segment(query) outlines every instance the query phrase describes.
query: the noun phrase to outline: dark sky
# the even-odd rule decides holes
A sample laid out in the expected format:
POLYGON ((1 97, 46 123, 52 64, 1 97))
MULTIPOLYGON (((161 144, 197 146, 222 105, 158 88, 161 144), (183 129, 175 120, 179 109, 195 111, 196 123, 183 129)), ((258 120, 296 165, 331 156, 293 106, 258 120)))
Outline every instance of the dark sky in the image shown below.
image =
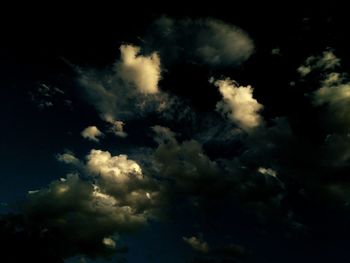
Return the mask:
POLYGON ((112 6, 90 5, 85 9, 52 5, 44 11, 15 7, 2 10, 0 53, 0 112, 2 125, 0 131, 0 262, 118 262, 318 262, 348 262, 350 182, 348 176, 350 169, 350 41, 346 9, 336 2, 315 5, 298 3, 264 4, 233 2, 229 4, 213 3, 200 6, 175 4, 144 6, 129 4, 112 6))

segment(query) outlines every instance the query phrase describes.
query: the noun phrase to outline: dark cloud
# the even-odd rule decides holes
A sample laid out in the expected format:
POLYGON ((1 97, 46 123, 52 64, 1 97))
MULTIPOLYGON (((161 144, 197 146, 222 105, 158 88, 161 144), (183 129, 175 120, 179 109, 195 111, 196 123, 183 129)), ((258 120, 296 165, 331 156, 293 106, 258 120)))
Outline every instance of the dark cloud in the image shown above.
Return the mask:
POLYGON ((150 31, 150 36, 145 38, 145 45, 155 48, 160 51, 161 56, 166 61, 177 61, 181 59, 205 64, 209 66, 237 66, 247 60, 254 51, 254 44, 252 39, 241 29, 233 25, 228 24, 222 21, 214 19, 186 19, 178 20, 163 16, 155 21, 150 31))
POLYGON ((60 105, 64 105, 65 107, 70 109, 72 106, 72 102, 65 93, 64 91, 57 87, 49 85, 44 83, 40 83, 37 87, 29 92, 30 98, 33 103, 40 109, 50 108, 54 106, 60 105))
MULTIPOLYGON (((79 254, 83 254, 93 258, 98 256, 109 257, 121 250, 118 235, 122 233, 132 232, 147 224, 148 220, 156 217, 160 206, 161 198, 158 185, 151 179, 144 176, 141 167, 134 161, 128 159, 126 155, 113 156, 108 152, 93 149, 88 156, 85 164, 69 153, 59 155, 58 159, 75 166, 86 175, 80 176, 76 174, 68 174, 66 178, 55 181, 45 188, 29 192, 27 202, 22 206, 25 220, 44 233, 53 231, 53 243, 48 244, 60 258, 65 258, 79 254)), ((21 222, 12 227, 21 227, 21 222)), ((29 228, 22 231, 31 231, 29 228)))

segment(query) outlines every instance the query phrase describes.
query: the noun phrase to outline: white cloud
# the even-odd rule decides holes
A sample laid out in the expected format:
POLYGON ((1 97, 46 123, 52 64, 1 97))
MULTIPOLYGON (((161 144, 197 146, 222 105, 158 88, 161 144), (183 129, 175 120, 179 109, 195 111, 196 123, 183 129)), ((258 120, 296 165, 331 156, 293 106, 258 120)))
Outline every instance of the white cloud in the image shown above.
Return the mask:
POLYGON ((271 51, 271 54, 277 56, 281 56, 281 52, 280 48, 276 47, 277 48, 273 48, 271 51))
MULTIPOLYGON (((138 117, 150 112, 159 112, 167 108, 169 96, 159 90, 158 83, 161 78, 161 66, 158 54, 154 52, 149 55, 140 55, 141 50, 140 47, 129 45, 122 45, 120 48, 121 54, 120 58, 111 69, 99 71, 97 70, 79 70, 79 82, 85 94, 85 97, 88 102, 95 106, 103 120, 109 122, 112 120, 114 122, 123 120, 124 121, 131 117, 138 117)), ((117 136, 124 137, 125 133, 117 130, 117 136)), ((120 123, 115 125, 120 129, 120 123)))
POLYGON ((113 156, 107 151, 95 150, 91 150, 90 154, 87 157, 87 168, 92 172, 99 175, 105 178, 105 177, 112 178, 116 182, 122 182, 127 180, 134 176, 142 180, 142 171, 140 166, 134 161, 128 159, 126 155, 113 156))
POLYGON ((346 74, 327 70, 328 69, 333 69, 340 64, 340 60, 331 52, 324 52, 322 57, 316 63, 324 65, 320 74, 320 88, 315 91, 311 94, 312 102, 315 106, 323 106, 323 122, 333 130, 333 132, 348 132, 348 128, 350 123, 350 110, 349 106, 350 100, 350 82, 346 82, 346 74))
POLYGON ((95 126, 90 126, 86 128, 81 132, 82 137, 92 141, 99 142, 99 137, 103 136, 103 133, 95 126))
POLYGON ((131 160, 125 155, 112 156, 109 152, 98 150, 92 150, 87 156, 86 164, 71 154, 67 153, 59 155, 58 159, 64 162, 78 166, 83 173, 83 177, 76 174, 68 174, 67 178, 54 181, 46 187, 36 191, 31 191, 28 195, 29 201, 26 205, 25 210, 27 215, 38 220, 45 225, 59 229, 62 240, 69 249, 78 249, 79 253, 95 256, 95 253, 109 253, 105 250, 114 250, 116 245, 112 237, 119 233, 132 231, 146 224, 150 218, 156 218, 160 209, 161 195, 157 182, 145 176, 139 164, 135 161, 131 160))
MULTIPOLYGON (((116 198, 108 194, 104 193, 104 189, 97 187, 89 181, 82 180, 77 174, 69 174, 66 180, 61 180, 53 181, 49 186, 29 195, 29 201, 26 205, 25 209, 28 216, 34 218, 47 225, 60 229, 61 236, 66 245, 70 245, 70 249, 75 246, 86 244, 91 248, 103 251, 107 242, 101 242, 106 237, 113 235, 114 233, 133 230, 145 224, 147 220, 147 216, 142 212, 135 211, 130 205, 124 204, 120 204, 116 198)), ((84 251, 88 255, 97 251, 84 251)), ((110 246, 113 243, 108 242, 110 246)))
POLYGON ((112 249, 116 248, 116 243, 113 239, 109 237, 104 237, 106 238, 103 238, 102 242, 107 248, 112 249))
POLYGON ((216 107, 217 111, 221 112, 223 115, 227 116, 243 130, 248 131, 261 125, 262 125, 263 121, 262 117, 259 115, 259 111, 264 107, 257 100, 253 98, 253 88, 250 86, 245 87, 239 86, 233 81, 229 79, 225 79, 223 80, 211 80, 219 89, 220 92, 223 97, 223 100, 217 103, 216 107))
POLYGON ((277 176, 277 172, 274 170, 269 168, 259 167, 258 170, 259 173, 266 175, 273 176, 271 177, 275 177, 277 176))
POLYGON ((153 94, 158 92, 158 83, 161 76, 160 59, 157 53, 153 53, 149 56, 144 56, 140 55, 140 48, 132 45, 123 45, 120 47, 121 55, 121 61, 116 64, 116 69, 117 73, 124 82, 129 83, 133 85, 137 88, 140 93, 147 94, 153 94))
POLYGON ((145 217, 152 216, 159 207, 159 203, 162 202, 159 188, 157 182, 148 177, 144 176, 141 166, 136 161, 128 159, 128 156, 124 154, 113 156, 107 151, 96 150, 92 149, 87 157, 86 168, 87 172, 96 177, 96 184, 107 193, 115 197, 119 205, 126 205, 133 211, 138 211, 143 213, 145 217))
POLYGON ((208 253, 210 249, 208 243, 203 240, 200 239, 194 236, 190 237, 183 237, 183 239, 187 244, 191 246, 193 250, 198 251, 196 252, 208 253))

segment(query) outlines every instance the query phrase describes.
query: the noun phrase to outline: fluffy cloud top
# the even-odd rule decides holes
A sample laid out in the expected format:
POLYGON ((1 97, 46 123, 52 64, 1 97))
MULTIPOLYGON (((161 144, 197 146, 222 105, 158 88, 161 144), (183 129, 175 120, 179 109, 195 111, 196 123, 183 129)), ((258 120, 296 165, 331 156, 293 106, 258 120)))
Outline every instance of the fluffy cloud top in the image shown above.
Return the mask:
POLYGON ((193 60, 211 66, 235 66, 239 65, 250 57, 254 50, 254 43, 247 34, 241 29, 233 25, 228 24, 222 21, 213 19, 199 19, 193 20, 189 19, 175 20, 168 17, 162 17, 155 21, 150 37, 146 38, 146 46, 147 44, 158 49, 164 54, 164 59, 171 60, 176 60, 180 59, 193 60))
POLYGON ((134 161, 128 159, 126 155, 112 156, 109 152, 105 151, 97 150, 91 150, 90 154, 87 157, 87 167, 90 171, 103 177, 112 178, 117 182, 121 182, 125 181, 134 176, 139 179, 142 179, 142 171, 140 166, 134 161))
POLYGON ((160 79, 161 74, 160 63, 160 59, 157 53, 153 53, 149 56, 145 56, 139 55, 140 51, 140 47, 129 45, 123 45, 120 47, 121 55, 121 61, 116 64, 116 70, 120 76, 122 80, 126 82, 136 86, 139 91, 144 94, 153 94, 158 92, 158 83, 160 79))
POLYGON ((223 98, 223 100, 217 103, 216 107, 217 111, 221 112, 223 115, 227 116, 243 130, 248 131, 259 126, 263 123, 263 118, 259 115, 259 111, 264 107, 257 100, 253 98, 253 88, 250 86, 245 87, 239 86, 233 81, 229 79, 222 80, 212 81, 218 87, 221 94, 223 98))
POLYGON ((86 128, 81 132, 82 137, 92 141, 99 142, 99 137, 100 137, 104 134, 95 126, 90 126, 86 128))
POLYGON ((158 87, 158 83, 161 77, 161 70, 160 59, 156 51, 148 55, 140 55, 141 48, 133 45, 123 45, 120 47, 121 55, 120 60, 117 61, 111 70, 79 70, 79 82, 82 89, 88 102, 95 106, 102 119, 114 125, 116 129, 116 135, 122 137, 127 135, 121 131, 122 123, 116 122, 133 117, 141 116, 145 113, 157 111, 161 111, 167 105, 167 95, 161 92, 158 87))
POLYGON ((125 155, 112 156, 109 152, 98 150, 92 150, 88 156, 86 164, 71 155, 59 155, 63 162, 84 165, 85 179, 76 174, 69 174, 66 178, 52 182, 48 187, 35 191, 31 191, 29 195, 29 201, 26 205, 26 214, 38 223, 43 225, 50 229, 55 228, 60 229, 61 240, 66 251, 62 251, 63 255, 73 255, 78 252, 85 253, 90 256, 103 255, 115 252, 116 246, 115 240, 111 237, 116 234, 134 230, 147 223, 148 219, 156 216, 154 211, 158 206, 159 193, 155 182, 144 176, 141 168, 135 161, 131 160, 125 155))

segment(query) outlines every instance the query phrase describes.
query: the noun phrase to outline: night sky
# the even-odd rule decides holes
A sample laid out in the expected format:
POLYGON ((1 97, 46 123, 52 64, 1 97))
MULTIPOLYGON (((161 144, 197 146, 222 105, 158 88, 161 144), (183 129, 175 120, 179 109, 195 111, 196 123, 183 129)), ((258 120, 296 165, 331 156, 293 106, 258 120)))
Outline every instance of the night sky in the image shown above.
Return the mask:
POLYGON ((242 263, 349 262, 350 225, 350 41, 347 9, 335 1, 317 5, 293 3, 270 4, 242 3, 232 1, 228 3, 147 5, 139 6, 135 3, 112 6, 88 5, 76 9, 53 4, 44 11, 16 7, 2 10, 0 29, 0 262, 67 262, 71 263, 96 262, 242 263))

